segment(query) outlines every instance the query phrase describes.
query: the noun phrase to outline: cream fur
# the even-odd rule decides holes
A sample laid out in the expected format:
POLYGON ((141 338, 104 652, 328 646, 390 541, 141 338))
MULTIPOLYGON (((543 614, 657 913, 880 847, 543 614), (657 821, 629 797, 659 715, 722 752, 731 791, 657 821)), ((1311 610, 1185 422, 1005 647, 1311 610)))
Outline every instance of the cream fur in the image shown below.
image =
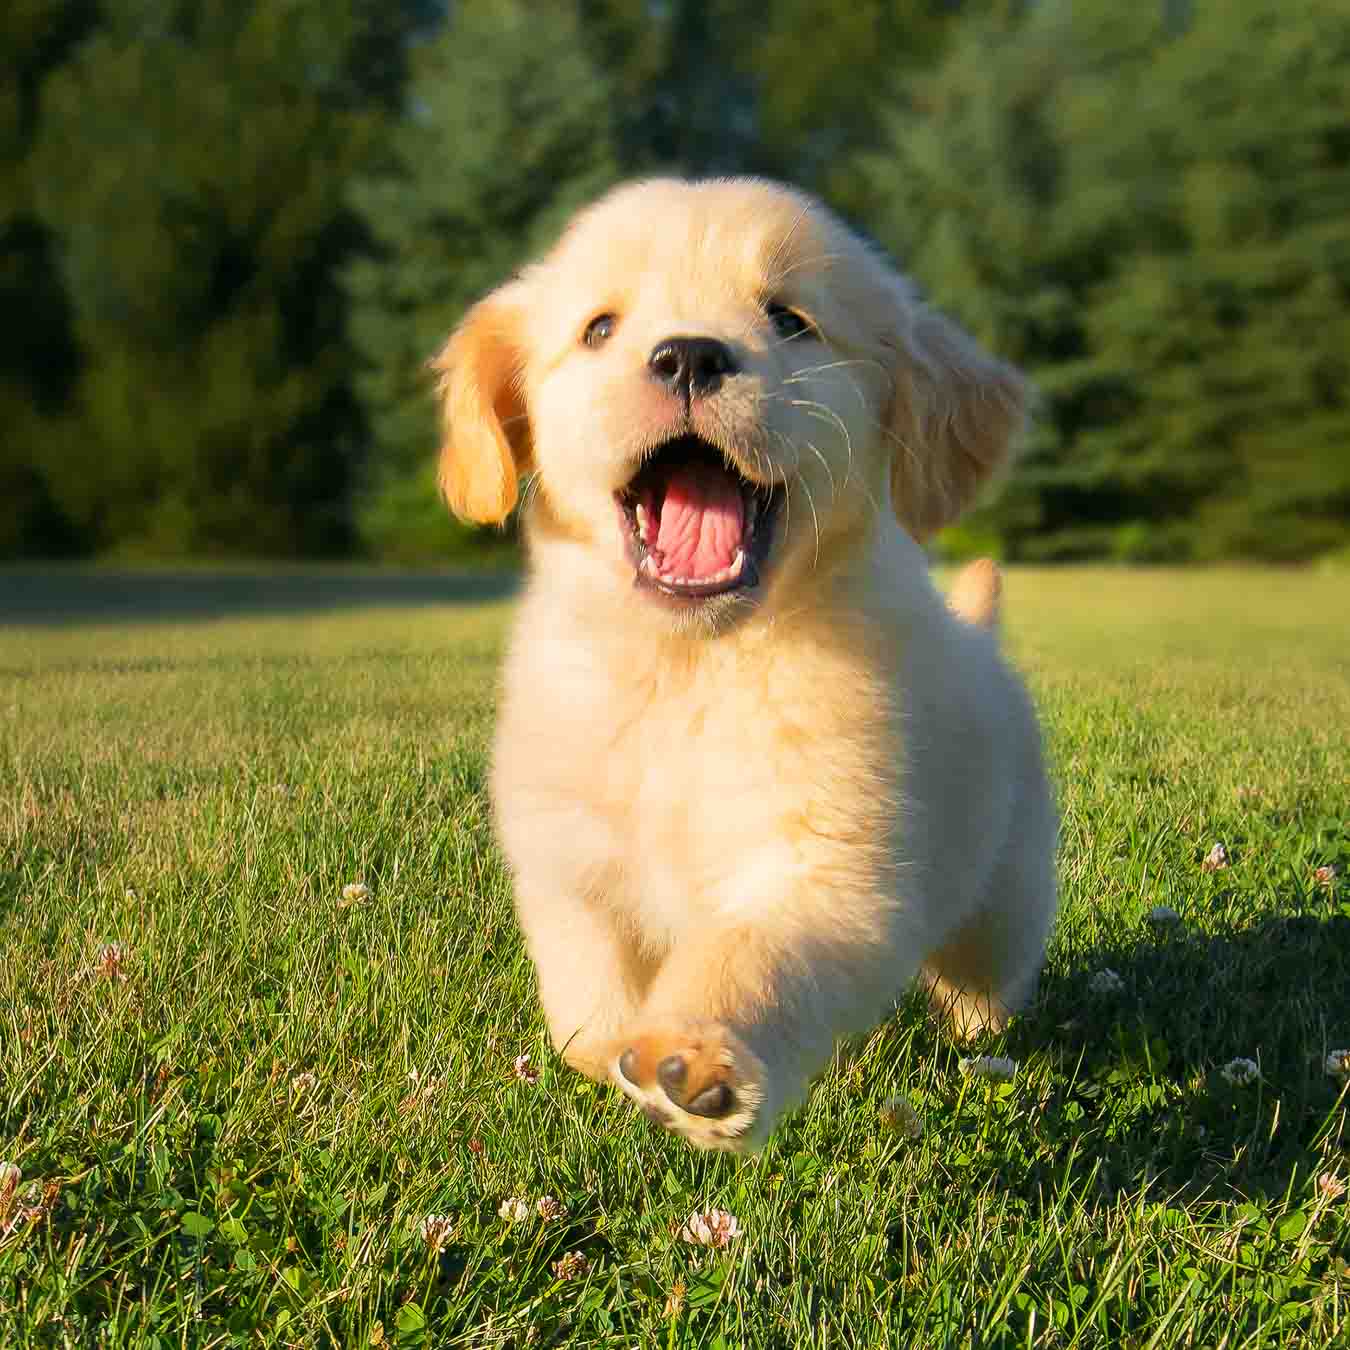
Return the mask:
POLYGON ((1024 406, 1020 378, 916 299, 908 285, 815 201, 763 181, 654 181, 622 187, 579 216, 551 253, 476 308, 438 359, 448 425, 441 474, 451 506, 475 520, 501 519, 513 506, 524 473, 530 576, 507 659, 491 783, 499 834, 514 876, 517 905, 554 1043, 575 1068, 617 1084, 662 1124, 703 1147, 756 1148, 825 1064, 838 1037, 871 1028, 917 976, 962 1036, 999 1024, 1032 993, 1055 908, 1055 822, 1032 708, 985 627, 996 613, 997 572, 972 576, 965 623, 935 591, 918 538, 955 516, 1006 455, 1024 406), (668 604, 635 589, 613 498, 649 451, 687 426, 718 446, 750 476, 782 483, 788 494, 762 584, 754 596, 668 604), (688 411, 645 368, 653 345, 675 334, 718 337, 734 349, 741 371, 688 411), (777 338, 764 310, 769 298, 791 305, 817 327, 808 337, 777 338), (705 1086, 722 1084, 731 1104, 713 1116, 683 1110, 705 1086), (598 313, 615 315, 613 337, 594 349, 580 339, 598 313), (662 1087, 661 1064, 681 1065, 683 1097, 662 1087))

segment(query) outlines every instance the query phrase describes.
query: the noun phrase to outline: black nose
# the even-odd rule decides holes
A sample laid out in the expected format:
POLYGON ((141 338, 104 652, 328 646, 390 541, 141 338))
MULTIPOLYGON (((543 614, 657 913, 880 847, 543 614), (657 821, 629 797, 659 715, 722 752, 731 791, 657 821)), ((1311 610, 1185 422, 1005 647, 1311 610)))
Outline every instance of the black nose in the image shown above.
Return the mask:
POLYGON ((688 403, 695 397, 711 394, 719 387, 724 376, 735 373, 738 369, 730 349, 717 339, 685 337, 677 337, 661 341, 651 352, 648 362, 649 373, 688 403))

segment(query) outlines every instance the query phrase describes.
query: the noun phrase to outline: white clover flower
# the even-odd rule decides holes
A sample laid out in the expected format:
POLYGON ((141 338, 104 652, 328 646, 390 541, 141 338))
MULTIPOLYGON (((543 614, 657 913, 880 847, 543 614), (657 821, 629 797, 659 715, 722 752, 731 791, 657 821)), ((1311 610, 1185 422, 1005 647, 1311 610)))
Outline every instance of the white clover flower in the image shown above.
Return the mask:
POLYGON ((512 1070, 513 1076, 518 1080, 532 1086, 538 1082, 540 1075, 539 1070, 530 1064, 530 1055, 526 1053, 517 1056, 513 1061, 512 1070))
POLYGON ((1088 988, 1091 994, 1104 997, 1115 995, 1123 992, 1125 986, 1124 981, 1118 973, 1109 968, 1105 968, 1093 974, 1089 981, 1088 988))
POLYGON ((17 1193, 22 1177, 20 1169, 14 1163, 4 1162, 0 1164, 0 1238, 6 1238, 17 1229, 20 1223, 29 1217, 28 1209, 18 1200, 17 1193))
POLYGON ((1259 1065, 1252 1059, 1238 1056, 1222 1067, 1221 1073, 1225 1080, 1231 1084, 1239 1086, 1245 1086, 1257 1081, 1260 1077, 1259 1065))
POLYGON ((419 1234, 428 1248, 438 1254, 444 1251, 450 1240, 453 1232, 453 1221, 449 1215, 428 1214, 419 1223, 419 1234))
POLYGON ((677 1316, 684 1308, 687 1289, 684 1279, 676 1278, 673 1283, 664 1305, 662 1315, 664 1321, 677 1316))
POLYGON ((1340 869, 1334 864, 1328 864, 1315 868, 1313 875, 1314 879, 1317 884, 1329 890, 1334 888, 1340 869))
POLYGON ((1229 856, 1225 847, 1220 841, 1215 843, 1202 861, 1201 866, 1203 871, 1215 871, 1227 868, 1230 864, 1229 856))
POLYGON ((995 1056, 979 1056, 959 1059, 960 1072, 968 1076, 984 1078, 995 1081, 1011 1081, 1015 1076, 1018 1064, 1010 1058, 995 1056))
POLYGON ((1335 1077, 1350 1077, 1350 1049, 1341 1049, 1330 1052, 1327 1056, 1324 1063, 1325 1072, 1329 1075, 1335 1077))
POLYGON ((1316 1185, 1319 1193, 1331 1200, 1338 1199, 1346 1193, 1346 1183, 1332 1172, 1324 1172, 1318 1176, 1316 1185))
POLYGON ((691 1245, 710 1247, 721 1249, 727 1247, 742 1231, 737 1218, 728 1211, 717 1208, 693 1213, 679 1231, 678 1238, 691 1245))
POLYGON ((525 1221, 529 1217, 530 1209, 528 1201, 520 1197, 509 1197, 504 1199, 498 1209, 498 1216, 508 1223, 517 1223, 525 1221))
POLYGON ((880 1117, 882 1125, 892 1132, 910 1140, 919 1140, 924 1132, 923 1120, 911 1102, 904 1095, 898 1095, 885 1100, 880 1109, 880 1117))
POLYGON ((1148 922, 1158 927, 1168 927, 1180 923, 1180 915, 1174 908, 1164 905, 1153 906, 1146 917, 1148 922))
POLYGON ((370 896, 370 888, 363 882, 353 882, 342 886, 341 897, 344 905, 353 905, 365 901, 370 896))
POLYGON ((414 1094, 420 1093, 424 1097, 429 1098, 437 1093, 443 1087, 443 1080, 437 1077, 431 1076, 424 1078, 416 1068, 409 1071, 406 1077, 409 1084, 409 1091, 414 1094))
POLYGON ((555 1277, 561 1280, 569 1280, 585 1276, 591 1268, 591 1263, 582 1251, 577 1250, 567 1253, 557 1261, 552 1264, 552 1270, 555 1277))
POLYGON ((307 1071, 293 1076, 290 1081, 291 1091, 298 1097, 305 1095, 314 1089, 318 1082, 317 1076, 312 1072, 307 1071))
POLYGON ((110 942, 100 946, 97 952, 95 964, 90 973, 97 977, 102 977, 119 983, 127 981, 125 966, 130 952, 125 944, 118 942, 110 942))
POLYGON ((552 1195, 545 1195, 536 1202, 535 1208, 541 1220, 545 1222, 559 1221, 567 1215, 567 1208, 552 1195))

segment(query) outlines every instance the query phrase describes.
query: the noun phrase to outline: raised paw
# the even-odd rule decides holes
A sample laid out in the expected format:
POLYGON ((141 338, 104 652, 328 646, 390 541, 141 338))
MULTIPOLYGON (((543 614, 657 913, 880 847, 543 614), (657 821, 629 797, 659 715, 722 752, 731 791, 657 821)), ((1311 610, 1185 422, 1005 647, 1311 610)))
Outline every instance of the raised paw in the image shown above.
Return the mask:
POLYGON ((700 1148, 744 1150, 762 1142, 760 1126, 770 1124, 765 1111, 768 1084, 765 1066, 731 1030, 720 1023, 688 1021, 647 1026, 621 1041, 610 1070, 614 1081, 654 1122, 684 1137, 700 1148))

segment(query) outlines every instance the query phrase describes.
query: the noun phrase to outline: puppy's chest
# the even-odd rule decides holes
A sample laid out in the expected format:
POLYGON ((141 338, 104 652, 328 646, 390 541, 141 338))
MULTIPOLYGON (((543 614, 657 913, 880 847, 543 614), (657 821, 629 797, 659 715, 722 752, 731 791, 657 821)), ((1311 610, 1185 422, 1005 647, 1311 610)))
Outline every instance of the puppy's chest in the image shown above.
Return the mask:
POLYGON ((721 700, 685 696, 654 700, 637 714, 615 725, 606 763, 606 783, 592 797, 593 808, 609 821, 621 853, 621 875, 627 880, 628 902, 655 921, 664 915, 673 926, 691 909, 712 905, 749 850, 774 837, 784 816, 809 789, 787 767, 774 712, 734 696, 721 700))
POLYGON ((520 703, 511 739, 537 751, 513 761, 517 787, 551 823, 549 848, 562 885, 592 891, 593 878, 603 877, 603 901, 632 917, 654 943, 675 939, 681 929, 717 911, 744 904, 747 890, 764 887, 764 877, 786 876, 828 837, 841 814, 857 823, 852 795, 875 784, 876 708, 840 705, 837 695, 826 708, 795 680, 788 688, 727 673, 701 680, 590 679, 572 684, 566 696, 520 703))

